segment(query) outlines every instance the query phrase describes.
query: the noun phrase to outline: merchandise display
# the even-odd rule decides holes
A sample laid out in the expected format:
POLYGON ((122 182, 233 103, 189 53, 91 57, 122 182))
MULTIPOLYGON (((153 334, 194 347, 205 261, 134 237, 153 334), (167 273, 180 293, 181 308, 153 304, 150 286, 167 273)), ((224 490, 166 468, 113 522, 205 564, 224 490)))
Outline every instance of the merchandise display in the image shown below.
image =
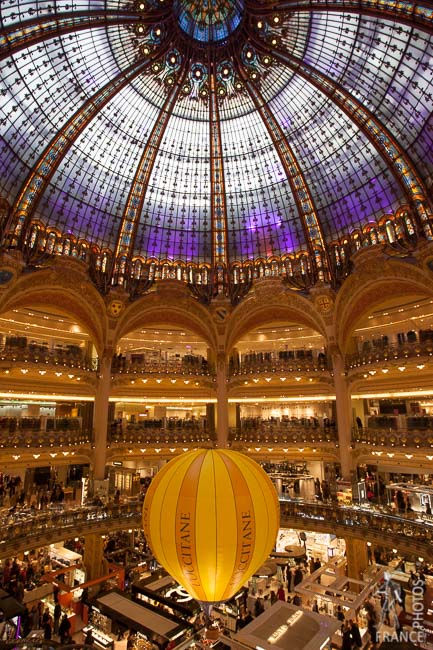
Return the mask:
POLYGON ((296 650, 330 650, 332 637, 341 625, 336 619, 303 610, 293 605, 279 601, 258 618, 250 623, 234 636, 232 648, 239 650, 247 648, 255 649, 259 647, 265 650, 287 650, 287 648, 296 648, 296 650))
POLYGON ((99 648, 102 648, 102 650, 114 650, 114 641, 111 636, 107 634, 100 630, 97 626, 93 625, 88 625, 81 629, 84 637, 83 642, 90 630, 91 631, 94 645, 99 648))

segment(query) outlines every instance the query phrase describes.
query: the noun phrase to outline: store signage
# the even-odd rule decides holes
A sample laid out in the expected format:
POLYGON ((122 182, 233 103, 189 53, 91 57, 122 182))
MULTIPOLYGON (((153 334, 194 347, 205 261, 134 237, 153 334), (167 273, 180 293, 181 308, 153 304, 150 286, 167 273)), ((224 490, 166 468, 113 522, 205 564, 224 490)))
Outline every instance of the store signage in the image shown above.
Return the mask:
POLYGON ((299 610, 296 612, 287 619, 286 623, 281 625, 268 637, 267 641, 272 644, 276 643, 286 633, 288 629, 292 626, 303 616, 303 611, 299 610))

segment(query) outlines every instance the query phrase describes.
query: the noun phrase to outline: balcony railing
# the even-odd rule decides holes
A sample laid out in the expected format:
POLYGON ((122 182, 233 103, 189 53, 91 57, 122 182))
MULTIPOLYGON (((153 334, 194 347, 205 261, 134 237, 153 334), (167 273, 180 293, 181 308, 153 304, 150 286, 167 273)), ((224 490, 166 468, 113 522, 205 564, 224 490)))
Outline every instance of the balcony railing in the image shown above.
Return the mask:
POLYGON ((117 375, 126 374, 143 374, 141 375, 156 374, 187 375, 202 376, 209 376, 214 374, 214 368, 203 357, 188 355, 178 359, 158 359, 146 358, 145 355, 136 355, 136 358, 127 358, 117 354, 113 359, 111 369, 112 373, 117 375))
POLYGON ((91 431, 83 429, 81 418, 27 417, 18 418, 10 417, 4 417, 0 419, 0 447, 5 448, 46 447, 50 447, 66 445, 72 446, 91 443, 91 431))
POLYGON ((295 422, 290 421, 286 422, 272 423, 268 421, 254 421, 255 419, 248 420, 242 423, 240 428, 234 428, 230 429, 230 439, 234 442, 241 442, 283 444, 292 444, 309 443, 313 444, 320 443, 334 443, 338 442, 338 435, 335 424, 328 426, 323 426, 316 423, 312 420, 306 418, 304 423, 298 420, 295 422))
POLYGON ((204 443, 211 442, 215 439, 215 435, 204 423, 187 420, 181 420, 172 422, 166 419, 161 420, 150 420, 143 423, 129 424, 125 427, 116 423, 110 424, 109 435, 109 439, 114 443, 160 444, 199 443, 204 443))
POLYGON ((46 346, 40 345, 25 344, 23 345, 6 345, 0 352, 0 361, 12 363, 16 362, 19 363, 60 366, 94 372, 98 370, 98 359, 89 357, 77 351, 69 351, 65 348, 57 349, 50 349, 46 346))
POLYGON ((360 430, 352 430, 352 443, 356 445, 364 445, 403 448, 433 448, 433 429, 424 430, 390 429, 386 430, 382 429, 364 429, 360 430))
POLYGON ((385 545, 394 545, 395 547, 411 554, 433 554, 433 517, 414 513, 403 516, 390 513, 387 508, 370 507, 366 508, 353 506, 352 507, 304 502, 284 501, 280 500, 281 526, 304 528, 308 530, 321 530, 334 533, 338 536, 344 536, 369 539, 385 545))
POLYGON ((21 551, 42 546, 71 537, 96 533, 104 534, 110 530, 134 527, 141 527, 141 506, 137 504, 101 506, 84 507, 76 507, 68 509, 30 513, 32 512, 17 512, 12 521, 10 516, 5 516, 0 522, 3 533, 0 537, 0 558, 8 557, 21 551))
POLYGON ((429 356, 433 356, 433 340, 429 340, 424 342, 404 343, 400 345, 390 346, 375 346, 368 350, 355 354, 346 356, 346 364, 349 369, 381 362, 387 362, 392 363, 396 361, 401 361, 405 359, 429 356))
POLYGON ((239 363, 231 361, 229 365, 229 374, 233 376, 249 374, 270 373, 312 372, 327 371, 328 367, 326 356, 316 357, 302 357, 282 359, 273 357, 269 358, 262 356, 256 355, 256 358, 252 358, 248 360, 241 360, 239 363))
MULTIPOLYGON (((334 533, 341 536, 370 539, 393 546, 409 553, 433 555, 433 518, 416 514, 403 516, 390 513, 385 509, 338 506, 334 504, 321 504, 280 499, 281 515, 281 525, 305 530, 321 530, 334 533)), ((141 528, 141 506, 137 504, 84 507, 32 513, 26 512, 4 517, 0 522, 3 532, 0 542, 0 558, 9 557, 19 552, 72 537, 95 533, 104 534, 111 530, 135 527, 141 528)))

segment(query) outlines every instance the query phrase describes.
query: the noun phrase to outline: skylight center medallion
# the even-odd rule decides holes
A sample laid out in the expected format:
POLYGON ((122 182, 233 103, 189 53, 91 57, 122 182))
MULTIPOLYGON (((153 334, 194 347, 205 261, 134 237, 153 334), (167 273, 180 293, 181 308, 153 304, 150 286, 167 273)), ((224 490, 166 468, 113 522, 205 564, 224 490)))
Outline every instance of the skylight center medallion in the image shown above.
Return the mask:
POLYGON ((174 9, 180 29, 187 35, 194 40, 203 44, 214 44, 223 43, 238 27, 242 21, 244 6, 243 0, 175 0, 174 5, 174 9))

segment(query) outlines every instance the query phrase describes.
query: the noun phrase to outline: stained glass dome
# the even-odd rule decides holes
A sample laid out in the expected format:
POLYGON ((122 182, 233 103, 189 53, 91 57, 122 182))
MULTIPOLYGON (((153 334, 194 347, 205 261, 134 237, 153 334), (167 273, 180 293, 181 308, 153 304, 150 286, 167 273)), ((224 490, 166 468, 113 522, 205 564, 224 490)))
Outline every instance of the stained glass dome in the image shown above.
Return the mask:
POLYGON ((185 0, 175 0, 173 4, 173 9, 178 21, 180 28, 189 36, 202 43, 217 43, 226 40, 237 28, 241 22, 243 16, 244 4, 242 0, 197 0, 193 1, 185 0))
POLYGON ((114 259, 183 261, 225 267, 258 259, 297 259, 302 252, 322 271, 329 266, 329 250, 376 228, 384 219, 400 217, 397 232, 430 237, 430 201, 433 159, 432 79, 433 69, 433 13, 428 4, 341 0, 325 1, 207 0, 203 3, 180 0, 77 0, 71 4, 62 0, 3 0, 1 12, 0 194, 10 205, 5 231, 9 241, 32 236, 34 225, 69 241, 110 252, 114 259))

